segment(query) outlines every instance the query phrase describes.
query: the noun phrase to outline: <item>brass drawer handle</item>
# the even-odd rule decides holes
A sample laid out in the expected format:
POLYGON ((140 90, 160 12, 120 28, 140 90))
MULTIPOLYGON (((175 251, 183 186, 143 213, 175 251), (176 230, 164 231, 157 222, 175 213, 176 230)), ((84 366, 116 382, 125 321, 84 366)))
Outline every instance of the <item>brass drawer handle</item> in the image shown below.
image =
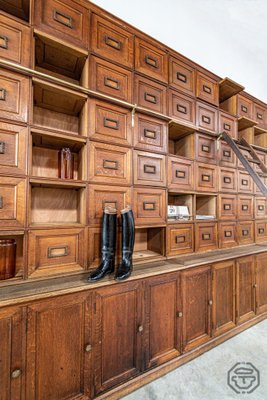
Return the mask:
POLYGON ((177 170, 176 171, 176 177, 181 179, 185 179, 186 175, 185 171, 177 170))
POLYGON ((231 204, 224 204, 223 208, 224 208, 225 211, 227 211, 231 210, 231 204))
POLYGON ((207 123, 205 124, 210 124, 211 122, 211 118, 207 116, 203 115, 202 118, 202 122, 207 123))
POLYGON ((117 120, 106 117, 104 117, 104 127, 105 127, 110 129, 119 130, 119 121, 117 120))
POLYGON ((230 184, 232 180, 230 177, 224 177, 223 179, 224 183, 230 184))
POLYGON ((248 205, 243 204, 241 208, 242 208, 242 211, 248 211, 248 207, 249 209, 248 205))
POLYGON ((253 288, 257 288, 257 284, 255 284, 257 283, 253 284, 253 288))
POLYGON ((146 211, 155 211, 156 209, 156 203, 154 202, 143 202, 143 210, 146 211))
POLYGON ((21 376, 22 372, 22 370, 20 369, 16 369, 12 371, 11 376, 12 379, 15 379, 21 376))
POLYGON ((115 49, 120 51, 121 50, 122 42, 116 39, 109 36, 105 36, 105 44, 115 49))
POLYGON ((182 318, 183 317, 183 313, 181 312, 177 312, 176 315, 178 318, 182 318))
POLYGON ((201 149, 202 149, 203 152, 210 153, 210 146, 206 145, 202 145, 201 149))
POLYGON ((3 209, 4 206, 3 201, 3 196, 0 196, 0 209, 3 209))
POLYGON ((177 111, 184 114, 187 114, 187 107, 177 104, 177 111))
POLYGON ((248 236, 249 232, 248 230, 242 230, 242 236, 248 236))
POLYGON ((102 203, 102 210, 103 210, 107 207, 111 207, 117 210, 118 208, 118 201, 114 200, 107 201, 103 200, 102 203))
POLYGON ((144 95, 145 101, 155 104, 157 104, 157 98, 156 96, 146 92, 145 93, 144 95))
POLYGON ((118 80, 108 77, 105 77, 104 80, 104 85, 107 87, 109 87, 115 90, 120 90, 120 85, 118 80))
POLYGON ((144 167, 144 173, 151 174, 156 174, 156 166, 152 165, 145 164, 144 167))
POLYGON ((103 162, 103 168, 106 169, 116 170, 120 169, 118 167, 118 161, 110 160, 108 160, 104 159, 103 162))
POLYGON ((205 85, 203 85, 203 91, 209 94, 211 94, 212 90, 209 86, 205 85))
POLYGON ((259 113, 257 113, 257 118, 261 120, 263 119, 263 115, 259 113))
POLYGON ((202 240, 210 240, 211 238, 211 234, 207 233, 208 234, 202 234, 202 240))
POLYGON ((248 108, 246 106, 242 105, 241 106, 241 110, 246 113, 248 112, 248 108))
POLYGON ((144 136, 147 138, 152 139, 156 139, 157 135, 156 136, 156 131, 153 131, 148 129, 144 129, 144 136))
POLYGON ((184 235, 177 235, 175 239, 176 243, 176 244, 185 243, 186 238, 185 237, 184 235))
POLYGON ((92 346, 89 344, 88 343, 85 347, 85 352, 89 353, 92 349, 92 346))
POLYGON ((213 305, 213 301, 211 300, 209 300, 208 303, 211 307, 213 305))
POLYGON ((2 141, 0 141, 0 154, 5 154, 6 147, 6 143, 2 141))
POLYGON ((225 123, 224 122, 223 128, 224 126, 224 130, 229 131, 231 130, 231 126, 229 124, 225 123))
POLYGON ((69 246, 67 245, 63 246, 52 246, 48 247, 47 256, 49 258, 53 258, 64 257, 69 255, 69 246))
POLYGON ((226 238, 231 237, 232 237, 232 231, 226 231, 225 230, 224 235, 226 238))
POLYGON ((210 175, 202 174, 201 180, 205 182, 210 182, 211 180, 211 176, 210 175))
POLYGON ((0 48, 7 49, 8 49, 8 40, 9 40, 7 36, 0 35, 0 48))
POLYGON ((242 179, 241 182, 243 186, 248 186, 248 180, 244 179, 242 179))
POLYGON ((179 72, 177 72, 177 79, 182 82, 185 83, 187 83, 187 76, 179 72))
POLYGON ((259 234, 263 234, 265 231, 265 229, 263 228, 258 228, 258 232, 259 234))
POLYGON ((258 210, 260 211, 264 211, 264 205, 258 205, 258 210))
POLYGON ((0 88, 0 100, 2 101, 6 101, 6 95, 7 93, 6 89, 2 88, 0 88))
POLYGON ((229 158, 231 157, 231 151, 227 150, 224 150, 223 152, 223 156, 229 158))
POLYGON ((139 325, 138 327, 138 331, 139 333, 143 332, 144 329, 142 325, 139 325))
POLYGON ((54 10, 53 17, 54 20, 59 23, 71 29, 73 28, 73 19, 72 17, 62 13, 56 10, 54 10))
POLYGON ((145 59, 145 63, 153 67, 154 68, 158 69, 158 60, 151 57, 152 56, 146 55, 145 59))

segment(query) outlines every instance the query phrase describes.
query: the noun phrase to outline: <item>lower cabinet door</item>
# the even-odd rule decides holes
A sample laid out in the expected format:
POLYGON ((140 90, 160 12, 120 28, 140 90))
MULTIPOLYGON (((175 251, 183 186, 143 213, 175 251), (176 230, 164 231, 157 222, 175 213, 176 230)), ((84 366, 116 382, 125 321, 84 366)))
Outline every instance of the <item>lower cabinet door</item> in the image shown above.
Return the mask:
POLYGON ((252 255, 247 257, 243 257, 236 260, 236 307, 237 311, 236 313, 237 319, 237 323, 242 323, 254 317, 255 315, 255 270, 254 259, 252 255))
POLYGON ((0 310, 0 388, 0 400, 25 400, 23 389, 24 385, 25 377, 24 354, 25 346, 24 334, 25 330, 25 324, 23 321, 23 308, 9 308, 0 310))
POLYGON ((181 282, 182 304, 182 322, 183 350, 188 351, 210 340, 211 336, 211 309, 210 305, 211 299, 211 271, 210 266, 203 266, 205 267, 194 268, 187 271, 181 272, 181 282))
POLYGON ((228 261, 226 262, 222 262, 214 265, 212 275, 213 309, 212 323, 213 327, 213 334, 217 336, 227 331, 235 326, 235 261, 228 261))
POLYGON ((257 314, 263 313, 263 312, 267 311, 267 253, 263 253, 265 254, 257 255, 256 258, 256 310, 257 314))
POLYGON ((164 363, 178 356, 181 351, 181 327, 182 315, 180 293, 180 275, 176 273, 149 279, 145 282, 145 319, 144 342, 146 364, 145 368, 152 368, 164 363))
POLYGON ((107 390, 114 386, 127 381, 141 372, 142 368, 142 354, 141 350, 143 331, 142 291, 140 283, 131 282, 97 290, 95 293, 95 315, 94 321, 93 360, 95 375, 94 379, 95 391, 95 395, 107 390))
POLYGON ((90 314, 91 306, 90 295, 86 294, 69 295, 62 296, 30 305, 28 309, 27 365, 26 390, 26 399, 37 400, 57 400, 86 399, 90 398, 91 376, 91 355, 90 328, 90 314))

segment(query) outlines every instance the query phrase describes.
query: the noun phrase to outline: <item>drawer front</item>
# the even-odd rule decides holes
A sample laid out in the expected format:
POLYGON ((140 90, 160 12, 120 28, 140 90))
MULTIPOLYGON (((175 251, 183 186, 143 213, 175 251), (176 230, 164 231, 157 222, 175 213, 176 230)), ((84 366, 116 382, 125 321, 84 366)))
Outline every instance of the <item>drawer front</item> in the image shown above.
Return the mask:
POLYGON ((259 126, 264 128, 267 127, 267 109, 262 106, 258 105, 259 104, 254 104, 254 108, 253 121, 254 119, 257 123, 258 121, 259 126))
POLYGON ((167 105, 167 99, 166 94, 167 90, 165 86, 158 84, 147 79, 139 76, 135 76, 135 89, 134 102, 140 106, 166 115, 167 105))
POLYGON ((3 15, 0 15, 0 57, 7 60, 23 65, 30 68, 30 42, 31 40, 30 29, 14 20, 12 20, 3 15))
POLYGON ((236 171, 235 169, 223 168, 221 166, 220 171, 220 180, 219 178, 220 184, 220 191, 223 192, 237 192, 237 186, 236 171))
POLYGON ((25 158, 26 150, 27 128, 12 124, 4 123, 0 122, 0 166, 2 174, 26 174, 26 156, 25 158))
POLYGON ((28 120, 29 92, 29 80, 28 78, 18 74, 9 72, 2 69, 0 73, 0 110, 1 118, 21 122, 27 122, 28 120))
POLYGON ((238 222, 237 226, 238 244, 249 244, 254 243, 254 222, 252 221, 242 221, 238 222))
POLYGON ((222 248, 227 248, 237 246, 237 240, 236 223, 234 222, 228 222, 224 223, 220 223, 219 226, 219 247, 222 248))
POLYGON ((253 182, 249 174, 245 172, 242 171, 238 171, 238 192, 247 193, 253 193, 253 182))
POLYGON ((252 101, 248 99, 241 95, 237 95, 237 113, 239 117, 243 116, 251 119, 253 116, 253 105, 252 101))
POLYGON ((132 168, 131 161, 132 163, 131 151, 130 149, 101 143, 95 143, 91 142, 89 150, 89 179, 91 182, 112 184, 131 185, 131 172, 132 168))
MULTIPOLYGON (((262 196, 263 195, 262 193, 255 183, 254 184, 254 194, 258 196, 262 196)), ((264 186, 267 186, 267 178, 261 178, 262 182, 266 185, 264 186)))
POLYGON ((172 118, 186 122, 194 125, 195 123, 195 100, 186 96, 170 90, 169 93, 169 114, 172 118))
POLYGON ((194 165, 193 161, 184 159, 185 158, 172 157, 168 156, 168 189, 186 190, 190 191, 194 190, 194 165))
POLYGON ((167 53, 159 48, 158 46, 155 46, 137 37, 135 39, 135 70, 148 76, 157 79, 166 83, 168 82, 168 71, 167 73, 168 66, 168 62, 167 53))
POLYGON ((187 94, 195 96, 195 69, 192 67, 170 56, 169 65, 169 85, 187 94))
POLYGON ((162 155, 139 151, 134 150, 133 156, 134 166, 134 184, 158 186, 166 186, 166 156, 162 155))
POLYGON ((127 67, 133 67, 133 52, 134 42, 133 35, 130 33, 111 22, 95 14, 92 14, 92 39, 91 48, 93 52, 109 59, 110 60, 123 65, 127 67))
POLYGON ((89 19, 89 14, 87 10, 76 3, 75 6, 71 0, 36 0, 35 3, 34 22, 35 26, 59 38, 70 42, 78 46, 87 47, 88 45, 89 31, 88 27, 89 19))
MULTIPOLYGON (((242 154, 245 158, 251 158, 251 156, 249 152, 246 150, 242 149, 240 150, 242 154)), ((242 163, 238 158, 237 160, 237 167, 240 169, 245 169, 242 163)))
POLYGON ((196 104, 197 109, 196 113, 197 117, 197 123, 196 123, 199 129, 204 129, 202 130, 213 132, 217 132, 218 121, 218 111, 212 108, 201 103, 197 102, 197 106, 196 104))
POLYGON ((156 224, 160 225, 166 223, 166 191, 161 189, 137 188, 134 191, 134 213, 135 221, 136 225, 146 225, 151 226, 152 224, 156 224))
POLYGON ((231 167, 235 168, 237 164, 237 158, 233 151, 228 144, 222 141, 220 141, 220 165, 222 166, 231 167))
POLYGON ((90 89, 100 92, 127 102, 132 102, 132 73, 129 71, 120 67, 114 65, 106 61, 97 58, 92 56, 90 60, 91 64, 90 83, 90 89))
POLYGON ((95 140, 114 144, 130 146, 132 143, 132 133, 131 116, 131 112, 124 108, 107 103, 99 100, 95 100, 91 99, 90 103, 89 112, 89 136, 91 140, 95 140))
POLYGON ((123 209, 128 205, 131 205, 131 188, 111 187, 99 185, 89 185, 89 200, 88 205, 89 225, 100 225, 102 220, 103 214, 105 207, 110 206, 115 209, 119 212, 123 209))
POLYGON ((216 140, 213 138, 204 135, 198 134, 196 134, 196 143, 195 141, 196 151, 195 149, 196 159, 199 161, 207 163, 216 164, 217 160, 216 159, 216 140))
POLYGON ((0 177, 0 226, 5 227, 23 227, 25 224, 25 199, 26 181, 20 178, 0 177))
POLYGON ((167 153, 167 140, 168 124, 159 119, 147 116, 142 114, 137 113, 135 114, 134 135, 134 147, 146 150, 167 153))
POLYGON ((254 214, 254 197, 250 196, 245 196, 239 195, 238 198, 238 218, 241 219, 249 220, 253 218, 254 214))
POLYGON ((260 221, 255 221, 255 242, 261 242, 266 241, 267 237, 266 222, 267 221, 264 220, 260 221))
POLYGON ((197 223, 196 225, 195 240, 196 246, 195 251, 203 251, 212 250, 218 248, 217 229, 217 223, 197 223))
POLYGON ((197 86, 196 84, 197 89, 196 93, 197 97, 209 103, 213 104, 217 106, 219 103, 218 87, 218 83, 214 80, 199 72, 197 72, 197 86))
POLYGON ((196 163, 195 166, 196 186, 196 190, 199 191, 205 191, 216 192, 217 190, 217 167, 215 166, 204 164, 196 163))
MULTIPOLYGON (((257 151, 257 155, 258 157, 265 166, 266 164, 266 154, 263 152, 257 151)), ((261 168, 257 164, 254 166, 257 172, 262 172, 261 168)))
POLYGON ((177 225, 173 226, 168 226, 167 231, 167 256, 174 256, 186 253, 190 253, 194 251, 194 229, 193 224, 182 224, 178 226, 177 225))
POLYGON ((220 194, 218 197, 218 213, 219 219, 224 220, 231 220, 236 219, 237 215, 237 197, 236 195, 220 194))
POLYGON ((86 270, 86 261, 87 257, 86 251, 87 247, 86 243, 87 235, 87 231, 84 229, 70 229, 58 230, 33 230, 29 231, 28 242, 29 265, 28 270, 28 274, 30 278, 41 277, 46 277, 50 275, 60 275, 65 272, 72 272, 86 270))
POLYGON ((237 129, 237 122, 236 118, 232 117, 227 114, 220 112, 219 117, 219 128, 220 132, 224 131, 225 132, 234 139, 237 139, 237 134, 238 136, 237 129))
POLYGON ((255 218, 265 218, 267 217, 266 208, 266 200, 265 198, 255 197, 254 203, 255 207, 255 218))

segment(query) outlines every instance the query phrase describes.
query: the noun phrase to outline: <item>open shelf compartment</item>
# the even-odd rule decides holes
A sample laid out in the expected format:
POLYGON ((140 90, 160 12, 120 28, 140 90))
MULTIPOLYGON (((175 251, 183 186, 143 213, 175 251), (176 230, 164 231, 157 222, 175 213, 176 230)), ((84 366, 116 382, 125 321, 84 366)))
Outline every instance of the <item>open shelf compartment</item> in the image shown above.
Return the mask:
POLYGON ((0 233, 0 239, 15 239, 16 243, 16 258, 15 275, 13 278, 2 280, 0 280, 0 287, 3 283, 5 285, 14 283, 20 279, 24 278, 25 274, 24 267, 25 251, 24 246, 25 248, 25 236, 24 231, 5 231, 1 230, 0 233))
POLYGON ((217 205, 217 196, 207 195, 197 194, 195 198, 195 217, 197 221, 211 221, 216 220, 217 214, 216 215, 217 205))
POLYGON ((136 228, 135 235, 135 242, 133 256, 133 263, 135 264, 144 263, 161 259, 165 256, 165 228, 136 228))
POLYGON ((195 154, 194 153, 194 136, 195 128, 185 126, 172 121, 169 125, 168 146, 168 150, 169 154, 175 155, 192 159, 194 159, 195 154))
MULTIPOLYGON (((168 219, 168 223, 174 224, 175 223, 183 223, 188 222, 193 220, 194 200, 194 195, 190 194, 176 193, 169 192, 168 195, 168 206, 176 206, 187 207, 188 213, 188 217, 182 217, 182 215, 173 215, 173 217, 170 216, 168 211, 167 209, 168 219)), ((181 211, 181 209, 179 210, 177 211, 181 211)))

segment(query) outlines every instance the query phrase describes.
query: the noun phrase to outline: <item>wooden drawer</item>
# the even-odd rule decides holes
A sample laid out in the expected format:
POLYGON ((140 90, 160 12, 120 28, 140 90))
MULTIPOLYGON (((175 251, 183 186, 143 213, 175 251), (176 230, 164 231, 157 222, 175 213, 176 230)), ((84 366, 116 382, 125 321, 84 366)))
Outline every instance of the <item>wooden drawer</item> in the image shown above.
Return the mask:
POLYGON ((114 144, 129 146, 132 144, 132 135, 131 112, 127 109, 104 102, 100 100, 90 99, 89 116, 89 136, 91 140, 95 140, 103 142, 108 142, 114 144))
POLYGON ((217 174, 217 167, 211 165, 199 163, 195 163, 195 173, 196 189, 197 191, 201 191, 216 192, 217 190, 218 185, 217 174))
POLYGON ((167 90, 165 86, 151 81, 151 80, 135 75, 135 87, 134 102, 140 106, 166 115, 167 107, 167 90))
POLYGON ((239 117, 243 116, 252 119, 253 115, 253 102, 247 98, 241 95, 237 95, 237 113, 239 117))
MULTIPOLYGON (((240 150, 242 154, 245 158, 251 158, 250 152, 244 149, 240 149, 240 150)), ((240 169, 245 169, 242 163, 238 157, 237 159, 237 167, 240 169)))
POLYGON ((218 128, 218 112, 216 109, 203 104, 204 103, 197 102, 196 105, 196 124, 200 130, 204 130, 210 132, 217 132, 218 128))
POLYGON ((137 113, 135 114, 134 139, 134 147, 144 150, 166 153, 167 151, 168 138, 167 137, 168 128, 168 124, 162 120, 145 115, 143 114, 137 113))
POLYGON ((195 94, 195 69, 192 67, 173 57, 170 57, 169 62, 169 85, 187 94, 194 96, 195 94))
POLYGON ((252 179, 249 174, 245 172, 240 170, 239 172, 238 170, 238 192, 247 193, 253 193, 253 183, 252 179))
MULTIPOLYGON (((257 196, 261 196, 263 195, 259 188, 257 187, 256 183, 253 184, 254 188, 254 194, 257 196)), ((264 186, 267 186, 267 178, 261 178, 262 182, 266 185, 264 186)))
POLYGON ((188 253, 192 253, 194 250, 194 224, 180 224, 178 225, 167 226, 167 256, 172 257, 170 256, 175 256, 181 254, 188 253))
POLYGON ((136 225, 147 225, 145 226, 161 225, 166 223, 166 191, 161 189, 149 188, 134 188, 134 213, 135 221, 136 225))
POLYGON ((238 244, 241 245, 249 244, 254 243, 254 222, 252 221, 241 221, 237 223, 237 228, 238 244))
POLYGON ((70 0, 36 0, 34 10, 34 25, 38 28, 58 38, 82 47, 88 48, 89 29, 88 27, 89 21, 89 12, 83 7, 76 3, 75 4, 70 0))
POLYGON ((220 220, 231 220, 236 219, 237 215, 237 197, 236 195, 226 194, 222 193, 224 194, 219 194, 218 199, 218 216, 220 220))
POLYGON ((31 54, 30 47, 31 35, 30 28, 18 22, 3 15, 0 15, 0 57, 9 61, 17 63, 30 68, 31 54))
POLYGON ((64 273, 86 270, 87 229, 66 229, 62 230, 58 229, 46 230, 33 230, 29 231, 28 240, 28 248, 29 260, 28 275, 30 278, 43 277, 47 277, 51 275, 61 275, 64 273))
POLYGON ((103 212, 106 206, 110 206, 115 209, 119 212, 123 209, 128 205, 131 205, 131 189, 123 187, 111 187, 99 185, 89 185, 89 200, 88 205, 89 225, 100 225, 103 216, 103 212))
POLYGON ((237 164, 237 158, 233 151, 227 143, 223 141, 220 141, 220 165, 223 166, 227 167, 231 167, 235 168, 237 164))
MULTIPOLYGON (((264 152, 262 152, 258 150, 259 151, 256 151, 258 157, 262 162, 265 166, 266 164, 266 158, 267 154, 264 152)), ((262 172, 261 168, 260 168, 256 163, 254 167, 257 172, 262 172)))
POLYGON ((27 150, 26 146, 27 136, 27 128, 20 126, 12 124, 4 123, 0 122, 0 166, 2 174, 26 174, 26 158, 27 150))
POLYGON ((261 242, 263 242, 267 240, 267 230, 266 221, 264 220, 260 221, 256 220, 258 221, 255 221, 255 241, 256 243, 261 242))
POLYGON ((172 90, 169 90, 169 114, 172 118, 195 125, 195 100, 191 98, 172 90))
POLYGON ((124 66, 132 68, 133 66, 133 55, 134 39, 133 35, 115 24, 95 14, 92 14, 92 37, 91 48, 92 52, 100 55, 110 60, 123 65, 124 66))
POLYGON ((216 164, 217 161, 216 156, 216 140, 213 138, 205 135, 197 134, 196 135, 195 148, 196 160, 206 163, 216 164))
POLYGON ((126 185, 131 185, 132 179, 131 171, 132 169, 132 164, 131 149, 111 145, 102 143, 95 143, 91 142, 89 149, 89 181, 97 183, 117 184, 126 185))
POLYGON ((254 203, 254 208, 255 218, 265 218, 267 217, 266 208, 266 198, 256 197, 255 196, 254 203))
POLYGON ((168 57, 166 52, 158 47, 137 37, 135 39, 135 70, 148 76, 155 79, 168 83, 168 57))
POLYGON ((237 239, 236 222, 222 222, 224 223, 219 223, 219 247, 222 248, 227 248, 237 246, 237 239))
POLYGON ((237 139, 238 135, 237 128, 237 119, 225 113, 221 112, 219 114, 219 128, 220 132, 224 131, 230 136, 234 139, 237 139))
POLYGON ((237 170, 228 168, 222 167, 220 169, 219 167, 220 173, 220 179, 219 177, 220 186, 219 188, 220 192, 237 192, 237 184, 236 171, 237 170))
POLYGON ((119 99, 128 102, 132 103, 132 73, 127 70, 112 64, 108 62, 93 56, 91 56, 90 61, 90 89, 119 99))
POLYGON ((134 184, 137 185, 166 186, 166 157, 163 155, 145 152, 133 150, 133 154, 134 174, 134 184))
POLYGON ((173 157, 169 156, 168 159, 168 189, 177 189, 177 191, 190 191, 194 190, 194 164, 192 160, 188 160, 182 157, 181 158, 177 157, 173 157))
POLYGON ((29 93, 29 79, 22 75, 14 73, 1 69, 0 76, 0 110, 1 118, 19 122, 28 122, 29 93))
POLYGON ((253 196, 239 195, 238 198, 238 205, 237 214, 239 219, 243 219, 248 220, 253 219, 254 215, 254 198, 253 196))
POLYGON ((254 106, 253 119, 254 120, 257 122, 258 122, 259 126, 265 128, 267 127, 267 108, 255 103, 254 102, 254 106))
POLYGON ((210 78, 202 73, 198 72, 197 73, 196 96, 201 99, 209 103, 213 104, 217 106, 219 104, 218 85, 218 84, 214 79, 210 78))
POLYGON ((25 179, 19 178, 4 177, 0 177, 0 226, 5 227, 23 227, 25 224, 25 211, 26 192, 25 194, 26 187, 26 183, 25 179))
POLYGON ((195 251, 197 252, 213 250, 218 248, 217 227, 217 223, 212 223, 209 222, 205 223, 196 223, 195 242, 195 251))

